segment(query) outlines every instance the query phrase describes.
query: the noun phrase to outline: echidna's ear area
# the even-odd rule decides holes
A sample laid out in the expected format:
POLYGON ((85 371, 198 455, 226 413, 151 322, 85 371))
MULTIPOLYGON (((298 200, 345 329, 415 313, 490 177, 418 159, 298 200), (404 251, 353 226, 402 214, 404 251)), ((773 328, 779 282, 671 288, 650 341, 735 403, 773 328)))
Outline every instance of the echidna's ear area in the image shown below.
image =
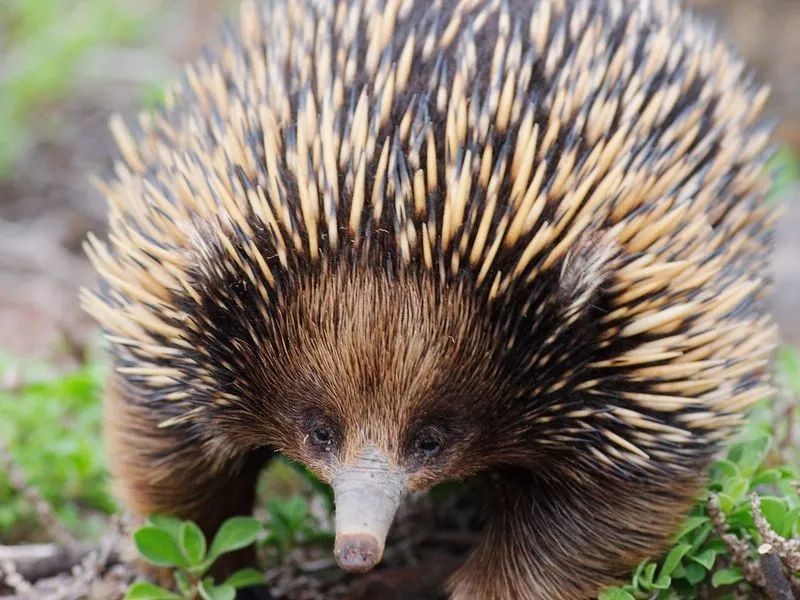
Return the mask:
POLYGON ((618 256, 620 249, 615 240, 599 233, 581 240, 576 240, 575 244, 562 261, 558 277, 557 293, 561 300, 568 306, 568 310, 581 310, 590 304, 613 276, 614 262, 618 256))
MULTIPOLYGON (((85 294, 85 304, 107 330, 123 374, 174 419, 191 419, 210 404, 237 401, 209 375, 210 350, 192 345, 199 331, 214 326, 201 291, 211 281, 234 281, 257 301, 259 318, 267 322, 280 310, 286 279, 347 264, 434 277, 443 288, 466 284, 496 318, 507 321, 505 345, 540 398, 528 421, 551 425, 542 443, 589 445, 589 460, 613 463, 620 455, 640 464, 653 457, 672 461, 699 432, 708 440, 725 436, 747 406, 767 393, 765 363, 776 337, 762 300, 773 212, 762 203, 769 132, 758 120, 768 92, 753 84, 740 59, 672 0, 530 1, 503 2, 400 0, 244 2, 238 34, 229 30, 219 48, 188 69, 181 85, 169 91, 164 112, 143 116, 132 132, 114 120, 121 156, 112 179, 102 186, 109 200, 109 243, 89 240, 89 252, 102 279, 99 291, 85 294), (591 319, 593 335, 584 339, 572 326, 591 319), (551 313, 554 295, 567 312, 551 313), (543 372, 555 373, 549 384, 535 378, 543 372), (569 388, 571 404, 558 400, 569 388)), ((239 300, 225 289, 217 289, 217 308, 239 300)))

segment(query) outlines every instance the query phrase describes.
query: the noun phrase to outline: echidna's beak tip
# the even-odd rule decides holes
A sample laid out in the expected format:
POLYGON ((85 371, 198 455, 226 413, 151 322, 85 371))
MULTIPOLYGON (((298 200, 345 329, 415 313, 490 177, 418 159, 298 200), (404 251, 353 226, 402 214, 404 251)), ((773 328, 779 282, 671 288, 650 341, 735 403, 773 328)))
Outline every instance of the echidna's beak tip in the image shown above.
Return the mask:
POLYGON ((380 562, 383 552, 383 542, 378 540, 376 536, 366 533, 339 533, 336 537, 334 549, 334 556, 339 566, 345 571, 351 573, 364 573, 372 569, 380 562))

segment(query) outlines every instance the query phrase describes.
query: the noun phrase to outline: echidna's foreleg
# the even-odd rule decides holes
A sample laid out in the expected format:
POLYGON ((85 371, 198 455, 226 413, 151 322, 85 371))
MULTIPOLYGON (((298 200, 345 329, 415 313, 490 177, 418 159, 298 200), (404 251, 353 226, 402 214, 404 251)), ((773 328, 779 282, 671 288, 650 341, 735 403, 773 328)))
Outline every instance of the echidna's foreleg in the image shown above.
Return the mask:
POLYGON ((576 600, 592 597, 598 588, 626 578, 642 556, 656 556, 662 551, 691 504, 701 484, 686 474, 687 479, 657 479, 651 476, 578 483, 578 479, 540 480, 526 474, 515 473, 507 476, 495 493, 493 510, 484 538, 467 562, 450 580, 451 600, 481 599, 486 600, 518 599, 576 600))
MULTIPOLYGON (((140 517, 155 513, 193 520, 201 527, 209 539, 224 520, 231 516, 251 513, 254 501, 256 480, 261 469, 268 459, 268 454, 250 455, 221 468, 205 459, 199 444, 191 442, 192 437, 178 427, 158 428, 159 417, 151 410, 138 402, 112 381, 106 396, 105 411, 105 434, 116 493, 124 503, 140 517)), ((218 575, 243 566, 252 566, 253 552, 241 552, 235 555, 224 555, 225 562, 214 565, 218 575)))

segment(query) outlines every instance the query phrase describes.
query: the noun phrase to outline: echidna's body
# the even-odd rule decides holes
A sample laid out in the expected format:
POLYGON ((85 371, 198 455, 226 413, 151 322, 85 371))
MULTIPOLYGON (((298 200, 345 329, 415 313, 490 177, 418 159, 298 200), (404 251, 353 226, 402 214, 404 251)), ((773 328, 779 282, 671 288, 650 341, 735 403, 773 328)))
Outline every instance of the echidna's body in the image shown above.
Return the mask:
POLYGON ((402 495, 443 480, 493 471, 501 482, 483 543, 451 582, 454 598, 582 598, 661 549, 699 491, 709 459, 751 402, 767 395, 765 363, 775 334, 762 300, 771 216, 761 200, 768 132, 756 122, 766 95, 751 84, 739 59, 670 1, 287 0, 244 5, 240 31, 228 33, 223 46, 190 69, 159 115, 145 116, 133 136, 117 124, 122 159, 106 189, 110 204, 110 242, 89 244, 103 285, 85 301, 109 334, 116 368, 107 413, 112 460, 124 500, 138 512, 173 512, 212 527, 231 512, 249 510, 257 467, 273 449, 301 461, 334 486, 337 498, 337 558, 346 569, 365 570, 379 560, 386 528, 402 495))

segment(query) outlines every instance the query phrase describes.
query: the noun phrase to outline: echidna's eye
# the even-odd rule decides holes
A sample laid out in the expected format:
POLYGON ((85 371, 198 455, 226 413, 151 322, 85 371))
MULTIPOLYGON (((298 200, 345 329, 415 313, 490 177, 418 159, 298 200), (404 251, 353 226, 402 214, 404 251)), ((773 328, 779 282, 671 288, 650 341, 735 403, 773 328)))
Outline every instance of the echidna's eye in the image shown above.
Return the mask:
POLYGON ((318 425, 313 430, 311 434, 311 440, 314 445, 323 449, 330 451, 333 441, 333 433, 329 427, 325 425, 318 425))
POLYGON ((436 429, 430 428, 425 428, 416 435, 413 439, 410 450, 411 458, 414 462, 426 462, 431 460, 441 452, 442 448, 442 433, 436 429))
POLYGON ((419 452, 427 457, 431 457, 437 454, 442 449, 439 441, 431 437, 423 437, 418 440, 416 445, 419 452))
POLYGON ((443 455, 451 453, 451 443, 455 438, 451 419, 444 415, 428 416, 425 422, 412 426, 408 432, 405 444, 405 454, 408 467, 413 470, 423 468, 441 460, 443 455))
POLYGON ((332 453, 338 450, 342 437, 342 433, 335 419, 325 414, 318 410, 311 410, 306 415, 304 421, 303 434, 303 443, 311 450, 318 453, 332 453))
POLYGON ((315 451, 323 453, 330 453, 336 450, 338 443, 339 437, 333 424, 326 419, 321 419, 317 418, 311 422, 306 435, 307 442, 315 451))

